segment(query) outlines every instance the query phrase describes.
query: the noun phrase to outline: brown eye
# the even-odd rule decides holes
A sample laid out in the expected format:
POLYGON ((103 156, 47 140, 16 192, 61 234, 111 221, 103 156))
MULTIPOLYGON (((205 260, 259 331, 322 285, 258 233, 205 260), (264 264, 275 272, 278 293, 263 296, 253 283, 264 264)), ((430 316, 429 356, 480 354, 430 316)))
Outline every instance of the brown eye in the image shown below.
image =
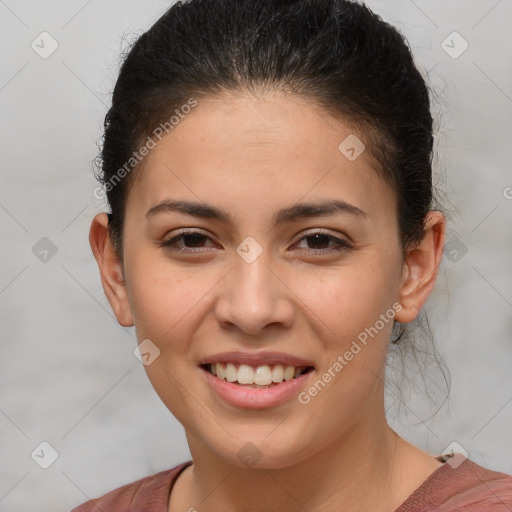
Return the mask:
MULTIPOLYGON (((305 240, 308 246, 304 250, 307 252, 320 253, 327 253, 339 251, 348 250, 352 248, 350 244, 343 240, 323 232, 315 232, 306 235, 299 240, 299 243, 305 240), (328 246, 334 242, 334 246, 328 246)), ((161 247, 181 252, 204 252, 200 250, 208 247, 203 245, 210 237, 199 231, 182 232, 160 243, 161 247), (179 243, 185 244, 180 246, 179 243)))
POLYGON ((165 241, 160 244, 163 247, 184 252, 198 252, 193 250, 195 248, 202 248, 205 240, 210 238, 208 236, 198 231, 189 231, 185 232, 182 232, 165 241), (178 242, 183 242, 185 245, 185 247, 181 246, 177 246, 178 242))
POLYGON ((308 246, 305 251, 310 251, 322 253, 327 253, 335 251, 341 251, 351 249, 351 245, 345 241, 323 232, 313 232, 315 233, 310 233, 300 239, 299 243, 306 239, 308 246), (330 242, 334 242, 335 246, 328 247, 330 242))

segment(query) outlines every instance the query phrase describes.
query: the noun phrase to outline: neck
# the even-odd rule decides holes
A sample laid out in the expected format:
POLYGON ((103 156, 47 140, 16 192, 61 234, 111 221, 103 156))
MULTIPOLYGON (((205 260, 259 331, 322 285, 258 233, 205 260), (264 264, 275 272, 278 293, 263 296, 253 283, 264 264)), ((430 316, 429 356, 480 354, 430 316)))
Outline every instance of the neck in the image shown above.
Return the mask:
POLYGON ((389 512, 395 510, 407 497, 439 464, 431 456, 429 470, 425 466, 428 456, 400 438, 389 426, 382 409, 377 418, 356 423, 350 430, 324 444, 321 450, 293 465, 278 469, 266 469, 244 468, 213 456, 211 450, 205 455, 204 449, 191 434, 187 435, 194 463, 183 482, 181 496, 174 500, 182 500, 177 510, 206 509, 210 512, 254 512, 264 510, 271 512, 301 508, 310 512, 340 511, 340 504, 345 512, 366 510, 389 512), (404 483, 412 466, 404 461, 411 459, 412 449, 416 458, 420 452, 424 469, 408 483, 404 483))

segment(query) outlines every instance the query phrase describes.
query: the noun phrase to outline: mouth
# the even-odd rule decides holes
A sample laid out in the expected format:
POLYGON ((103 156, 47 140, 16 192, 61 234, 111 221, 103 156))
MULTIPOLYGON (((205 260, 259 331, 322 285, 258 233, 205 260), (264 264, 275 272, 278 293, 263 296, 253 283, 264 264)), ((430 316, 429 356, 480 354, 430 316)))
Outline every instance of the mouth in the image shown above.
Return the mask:
POLYGON ((240 386, 240 387, 262 389, 272 388, 278 386, 282 383, 294 380, 305 374, 312 372, 315 368, 312 366, 299 366, 276 364, 269 364, 254 366, 229 362, 217 362, 198 365, 203 369, 220 380, 240 386))

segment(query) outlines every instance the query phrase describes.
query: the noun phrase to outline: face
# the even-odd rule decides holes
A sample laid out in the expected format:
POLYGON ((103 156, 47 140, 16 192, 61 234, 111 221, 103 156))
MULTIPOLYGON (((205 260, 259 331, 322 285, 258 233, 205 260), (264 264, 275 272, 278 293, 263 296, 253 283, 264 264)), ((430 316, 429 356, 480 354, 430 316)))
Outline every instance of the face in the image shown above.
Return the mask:
MULTIPOLYGON (((368 150, 351 160, 338 147, 350 134, 365 139, 349 125, 329 117, 303 99, 275 93, 256 98, 243 94, 202 100, 150 153, 127 198, 124 237, 124 281, 108 283, 116 263, 112 254, 102 269, 105 291, 121 324, 135 324, 138 342, 147 341, 152 362, 144 368, 159 397, 185 428, 193 456, 196 450, 241 467, 244 450, 258 455, 260 468, 285 467, 316 454, 332 442, 342 442, 359 428, 380 424, 383 417, 383 372, 393 319, 411 321, 428 295, 432 281, 420 288, 417 278, 438 267, 439 247, 429 246, 430 258, 412 257, 404 263, 401 259, 395 193, 373 168, 368 150), (221 392, 212 382, 219 379, 199 365, 226 351, 263 355, 276 352, 303 360, 312 369, 300 377, 265 390, 242 388, 235 382, 221 392), (294 390, 280 398, 244 399, 232 391, 236 385, 241 392, 263 395, 284 385, 294 390), (202 212, 184 212, 170 204, 175 201, 192 202, 203 207, 202 212), (341 208, 300 209, 300 205, 331 205, 336 201, 341 208)), ((246 361, 233 355, 234 366, 246 361)))

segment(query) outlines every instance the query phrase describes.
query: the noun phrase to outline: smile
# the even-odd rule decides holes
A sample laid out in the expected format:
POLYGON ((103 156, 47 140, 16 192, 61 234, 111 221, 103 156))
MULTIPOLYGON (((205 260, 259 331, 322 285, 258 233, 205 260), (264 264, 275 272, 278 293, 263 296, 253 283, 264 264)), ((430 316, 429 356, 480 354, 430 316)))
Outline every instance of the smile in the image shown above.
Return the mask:
POLYGON ((303 374, 313 370, 311 366, 302 366, 298 367, 291 365, 283 365, 279 364, 271 365, 260 365, 255 367, 245 364, 239 364, 231 362, 223 363, 218 362, 201 366, 219 379, 232 383, 249 387, 264 389, 275 386, 284 381, 289 381, 298 377, 303 374))
MULTIPOLYGON (((251 409, 259 409, 275 407, 283 404, 293 399, 306 388, 311 378, 315 374, 313 367, 308 367, 304 370, 291 366, 275 370, 277 365, 270 370, 265 370, 267 382, 269 372, 283 372, 283 379, 279 382, 272 382, 266 385, 255 384, 254 380, 259 380, 258 376, 251 377, 253 383, 245 384, 236 381, 228 382, 225 377, 221 378, 211 372, 211 364, 198 366, 215 399, 219 399, 238 408, 251 409), (293 377, 289 380, 284 379, 286 372, 288 377, 292 372, 286 368, 293 368, 293 377)), ((241 370, 241 380, 244 381, 244 372, 251 376, 249 371, 235 367, 237 380, 241 370)), ((224 371, 232 372, 228 362, 224 371)), ((254 368, 249 366, 251 373, 257 371, 259 367, 254 368)), ((214 363, 215 371, 220 363, 214 363)), ((248 365, 239 365, 243 367, 248 365)))

